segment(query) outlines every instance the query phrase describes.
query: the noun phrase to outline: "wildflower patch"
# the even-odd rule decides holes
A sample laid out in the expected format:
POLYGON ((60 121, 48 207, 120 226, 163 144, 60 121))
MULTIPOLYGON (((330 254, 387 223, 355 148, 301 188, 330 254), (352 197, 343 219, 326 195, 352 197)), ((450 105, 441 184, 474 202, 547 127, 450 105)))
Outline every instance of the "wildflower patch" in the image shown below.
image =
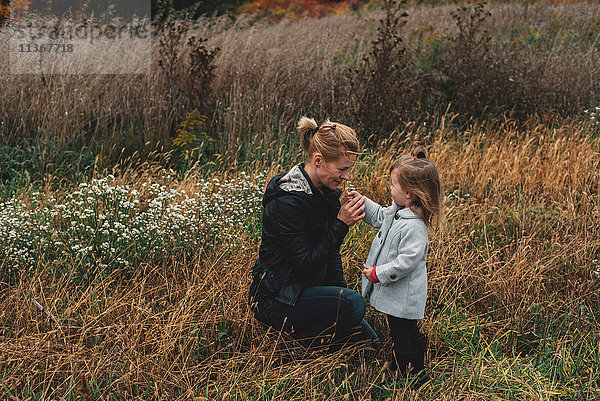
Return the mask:
POLYGON ((260 174, 252 178, 242 172, 237 179, 223 180, 216 178, 198 181, 192 194, 149 181, 136 190, 127 185, 117 185, 113 176, 94 180, 89 183, 81 183, 77 189, 67 194, 61 203, 53 197, 34 193, 28 204, 17 197, 0 204, 0 237, 5 238, 0 245, 0 259, 4 261, 0 269, 0 273, 9 281, 17 279, 21 271, 42 265, 55 266, 58 271, 84 276, 108 273, 116 269, 127 271, 143 261, 160 259, 175 255, 192 255, 209 246, 219 243, 234 245, 241 229, 259 219, 261 194, 264 184, 264 175, 260 174))

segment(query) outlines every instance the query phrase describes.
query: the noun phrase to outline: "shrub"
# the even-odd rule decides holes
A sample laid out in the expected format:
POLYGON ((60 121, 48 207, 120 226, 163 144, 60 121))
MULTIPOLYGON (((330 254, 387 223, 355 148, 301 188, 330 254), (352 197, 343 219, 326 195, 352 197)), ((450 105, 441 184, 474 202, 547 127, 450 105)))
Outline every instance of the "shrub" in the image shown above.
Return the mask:
POLYGON ((213 61, 219 49, 208 50, 204 45, 205 39, 192 35, 188 37, 191 26, 189 22, 183 21, 167 21, 159 31, 159 59, 158 64, 161 70, 164 81, 165 98, 174 117, 171 121, 171 135, 175 132, 175 121, 183 117, 188 110, 197 109, 203 114, 210 114, 211 84, 214 78, 214 68, 213 61))
POLYGON ((368 55, 364 57, 362 65, 350 74, 352 78, 350 96, 354 98, 352 102, 354 109, 355 118, 361 131, 371 134, 374 141, 381 139, 395 128, 408 114, 411 99, 411 83, 409 77, 409 64, 400 30, 406 23, 407 13, 403 11, 402 7, 405 1, 384 0, 385 15, 379 22, 376 39, 372 42, 372 46, 368 55))
POLYGON ((188 171, 193 164, 198 163, 204 165, 209 162, 214 154, 215 142, 215 138, 207 133, 206 124, 208 118, 195 109, 188 114, 186 118, 180 125, 177 131, 177 136, 172 143, 178 158, 175 162, 179 170, 188 171))
POLYGON ((492 15, 485 9, 484 4, 478 4, 474 6, 462 6, 452 13, 458 29, 458 33, 451 41, 451 46, 443 57, 442 73, 444 77, 439 81, 443 104, 451 104, 454 111, 466 117, 469 116, 478 117, 482 115, 487 107, 498 108, 498 80, 500 79, 499 62, 491 51, 490 45, 491 37, 485 29, 486 19, 492 15))

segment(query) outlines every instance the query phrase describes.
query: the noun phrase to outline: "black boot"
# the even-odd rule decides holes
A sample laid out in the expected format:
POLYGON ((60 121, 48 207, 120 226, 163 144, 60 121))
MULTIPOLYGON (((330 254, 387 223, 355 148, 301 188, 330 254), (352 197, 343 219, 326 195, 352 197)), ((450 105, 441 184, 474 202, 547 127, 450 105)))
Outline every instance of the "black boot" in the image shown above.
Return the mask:
POLYGON ((412 361, 414 358, 414 354, 410 353, 399 353, 394 350, 392 356, 392 360, 390 364, 390 371, 397 371, 401 377, 406 377, 410 373, 408 369, 412 369, 412 361))

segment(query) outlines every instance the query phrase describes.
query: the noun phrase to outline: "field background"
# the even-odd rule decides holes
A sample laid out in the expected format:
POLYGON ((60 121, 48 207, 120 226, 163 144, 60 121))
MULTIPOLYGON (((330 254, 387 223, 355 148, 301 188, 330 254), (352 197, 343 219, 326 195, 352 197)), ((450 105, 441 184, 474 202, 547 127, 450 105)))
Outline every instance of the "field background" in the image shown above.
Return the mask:
MULTIPOLYGON (((598 3, 568 1, 479 3, 415 1, 397 7, 394 2, 305 2, 215 2, 213 8, 166 1, 153 3, 156 21, 152 71, 145 75, 11 75, 8 59, 9 25, 0 27, 0 387, 1 399, 81 399, 104 400, 127 399, 356 399, 466 399, 594 400, 600 398, 600 32, 598 3), (369 308, 366 317, 386 343, 376 358, 352 349, 332 355, 304 350, 287 337, 267 332, 253 321, 247 306, 248 272, 256 258, 260 239, 261 195, 268 178, 303 160, 294 126, 302 115, 343 122, 357 128, 365 151, 351 172, 352 184, 366 196, 389 204, 388 169, 393 159, 421 143, 439 168, 444 182, 445 224, 430 237, 428 305, 422 327, 430 339, 427 361, 432 379, 418 390, 383 369, 391 351, 384 318, 369 308)), ((342 247, 346 279, 352 289, 359 289, 360 275, 356 266, 365 260, 374 231, 361 222, 352 228, 342 247)))

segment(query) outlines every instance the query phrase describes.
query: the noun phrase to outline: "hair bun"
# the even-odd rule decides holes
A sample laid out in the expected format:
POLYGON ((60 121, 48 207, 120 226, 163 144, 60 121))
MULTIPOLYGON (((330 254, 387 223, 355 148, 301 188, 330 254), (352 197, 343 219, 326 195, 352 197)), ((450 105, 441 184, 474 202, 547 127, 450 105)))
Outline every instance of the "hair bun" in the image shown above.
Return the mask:
POLYGON ((412 155, 417 159, 426 159, 426 154, 424 148, 420 146, 418 146, 413 150, 412 155))

